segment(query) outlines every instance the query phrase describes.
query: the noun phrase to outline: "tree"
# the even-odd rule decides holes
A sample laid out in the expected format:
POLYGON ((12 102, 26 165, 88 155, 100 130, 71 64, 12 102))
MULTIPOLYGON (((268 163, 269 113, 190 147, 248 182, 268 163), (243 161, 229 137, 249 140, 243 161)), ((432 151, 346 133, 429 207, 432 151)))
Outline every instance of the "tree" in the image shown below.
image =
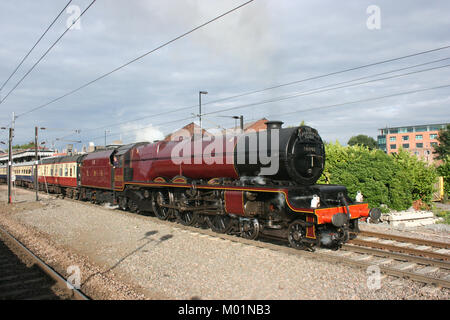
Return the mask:
POLYGON ((361 135, 351 137, 348 142, 348 145, 352 146, 356 145, 360 145, 365 146, 369 148, 369 150, 376 149, 377 147, 377 142, 373 138, 366 135, 361 135))
POLYGON ((437 156, 436 158, 440 160, 445 160, 449 155, 450 157, 450 124, 447 124, 447 125, 446 129, 444 129, 440 130, 438 136, 437 140, 439 141, 439 145, 435 145, 433 153, 438 155, 437 156))

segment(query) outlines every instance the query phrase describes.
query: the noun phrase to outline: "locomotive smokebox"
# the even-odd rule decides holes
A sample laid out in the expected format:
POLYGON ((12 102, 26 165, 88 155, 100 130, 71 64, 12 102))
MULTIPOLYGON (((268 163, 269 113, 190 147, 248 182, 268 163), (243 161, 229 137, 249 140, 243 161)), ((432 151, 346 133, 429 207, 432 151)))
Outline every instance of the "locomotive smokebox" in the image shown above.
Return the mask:
POLYGON ((267 131, 249 132, 238 137, 234 152, 234 167, 239 177, 264 177, 272 180, 285 181, 292 181, 301 185, 312 185, 318 180, 323 171, 325 158, 325 152, 323 143, 316 129, 306 126, 282 128, 283 121, 266 121, 267 131))

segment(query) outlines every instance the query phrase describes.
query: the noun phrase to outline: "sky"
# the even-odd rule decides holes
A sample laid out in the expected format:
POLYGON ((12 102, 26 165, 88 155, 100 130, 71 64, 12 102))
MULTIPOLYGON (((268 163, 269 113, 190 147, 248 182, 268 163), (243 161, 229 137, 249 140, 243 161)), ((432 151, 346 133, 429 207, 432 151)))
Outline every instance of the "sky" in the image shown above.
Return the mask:
MULTIPOLYGON (((78 150, 92 142, 96 145, 102 145, 119 139, 126 143, 159 139, 193 121, 198 122, 199 91, 208 91, 202 98, 203 126, 207 128, 227 128, 235 126, 234 116, 243 115, 246 122, 264 118, 283 121, 285 126, 299 125, 302 121, 318 130, 324 141, 346 143, 352 135, 365 134, 375 138, 382 127, 445 123, 450 122, 450 87, 399 95, 399 93, 450 85, 450 60, 450 48, 307 81, 302 80, 450 45, 450 1, 367 1, 363 0, 327 1, 255 0, 249 4, 76 92, 33 112, 29 111, 69 92, 241 4, 246 1, 191 0, 151 1, 97 0, 81 18, 79 25, 68 31, 27 77, 0 105, 0 126, 10 126, 13 111, 16 115, 14 145, 34 140, 34 126, 47 128, 39 131, 39 140, 62 149, 69 142, 78 150), (351 80, 364 78, 363 82, 412 72, 416 73, 352 86, 351 80), (344 82, 348 86, 332 90, 316 90, 344 82), (292 82, 297 83, 251 94, 247 93, 292 82), (391 71, 426 63, 428 64, 400 71, 391 71)), ((5 80, 69 0, 1 0, 0 5, 0 86, 5 80)), ((2 99, 63 32, 74 18, 90 4, 91 0, 73 0, 69 12, 65 11, 0 93, 2 99)), ((7 130, 0 130, 0 140, 7 143, 7 130)))

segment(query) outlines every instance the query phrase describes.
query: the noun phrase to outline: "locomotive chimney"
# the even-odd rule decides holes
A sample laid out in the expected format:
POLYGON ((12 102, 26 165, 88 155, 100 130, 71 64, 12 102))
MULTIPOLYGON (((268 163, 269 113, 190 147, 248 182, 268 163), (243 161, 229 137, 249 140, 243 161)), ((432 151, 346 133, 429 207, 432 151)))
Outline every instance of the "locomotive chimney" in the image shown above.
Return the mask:
POLYGON ((281 121, 269 121, 265 122, 265 123, 267 127, 268 132, 269 131, 273 129, 281 129, 283 122, 281 121))

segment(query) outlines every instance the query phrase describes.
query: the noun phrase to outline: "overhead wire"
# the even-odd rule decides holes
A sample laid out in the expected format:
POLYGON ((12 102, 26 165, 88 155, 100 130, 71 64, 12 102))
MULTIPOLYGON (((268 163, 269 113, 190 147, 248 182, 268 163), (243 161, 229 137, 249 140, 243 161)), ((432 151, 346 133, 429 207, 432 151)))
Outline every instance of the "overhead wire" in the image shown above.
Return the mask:
POLYGON ((47 33, 54 24, 69 5, 72 1, 73 0, 69 0, 67 4, 64 7, 54 19, 44 32, 35 43, 32 47, 22 59, 10 75, 5 81, 0 88, 0 92, 5 86, 18 70, 20 67, 28 57, 37 45, 47 33))
POLYGON ((254 1, 255 0, 250 0, 224 13, 219 15, 196 27, 168 41, 145 53, 110 71, 90 81, 75 89, 70 91, 65 94, 54 99, 46 103, 31 109, 18 115, 20 117, 35 111, 43 108, 51 104, 64 98, 77 92, 110 75, 141 59, 154 52, 161 49, 178 40, 213 22, 245 6, 254 1))
MULTIPOLYGON (((342 84, 349 83, 369 78, 414 68, 439 62, 445 61, 450 59, 450 57, 445 57, 447 58, 439 59, 423 63, 401 68, 396 69, 385 72, 375 74, 354 79, 325 86, 320 88, 320 89, 342 84)), ((190 109, 197 107, 199 105, 195 105, 191 106, 188 106, 166 111, 159 113, 137 118, 130 120, 125 121, 117 122, 99 127, 85 130, 86 131, 92 131, 128 123, 139 121, 148 118, 154 118, 156 117, 190 109)), ((258 92, 266 91, 272 88, 276 88, 306 81, 309 79, 319 78, 323 76, 319 76, 315 77, 312 77, 305 79, 287 83, 279 85, 264 89, 252 91, 215 100, 203 103, 201 105, 208 105, 232 99, 238 97, 249 95, 258 92)), ((398 60, 402 58, 415 56, 421 54, 435 51, 450 47, 450 46, 440 48, 426 51, 397 58, 395 58, 367 65, 366 66, 370 66, 383 63, 389 61, 393 61, 398 60)), ((346 70, 354 70, 363 68, 364 66, 347 69, 346 70)), ((329 73, 330 74, 334 74, 346 72, 347 71, 343 70, 341 72, 329 73)), ((327 75, 323 75, 324 78, 327 75)))
MULTIPOLYGON (((2 104, 9 96, 22 82, 34 69, 43 59, 52 49, 62 38, 72 27, 84 14, 96 1, 97 0, 93 0, 83 12, 72 22, 71 26, 67 27, 66 29, 57 39, 45 52, 33 65, 22 77, 6 95, 1 101, 0 99, 0 104, 2 104)), ((21 117, 20 113, 17 117, 21 117)))

